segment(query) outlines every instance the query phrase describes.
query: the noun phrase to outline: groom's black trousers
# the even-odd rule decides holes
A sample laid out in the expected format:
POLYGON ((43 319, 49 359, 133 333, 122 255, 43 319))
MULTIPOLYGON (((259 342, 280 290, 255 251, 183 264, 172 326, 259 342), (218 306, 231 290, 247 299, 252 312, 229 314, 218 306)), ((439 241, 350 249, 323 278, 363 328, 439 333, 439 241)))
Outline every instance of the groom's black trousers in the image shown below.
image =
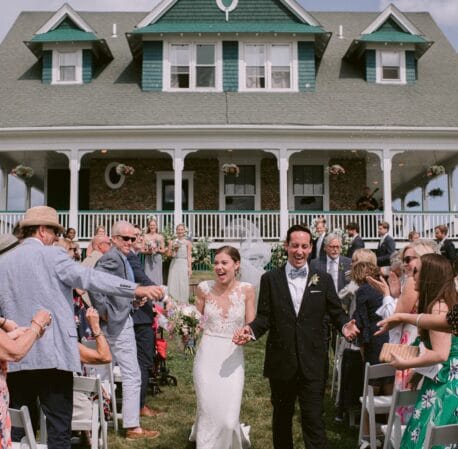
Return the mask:
POLYGON ((312 381, 306 380, 300 373, 294 377, 288 380, 270 379, 271 395, 271 400, 273 407, 273 416, 272 425, 274 449, 293 449, 292 428, 292 420, 294 412, 296 399, 298 399, 301 412, 301 423, 305 447, 308 449, 324 449, 327 444, 323 414, 324 380, 318 381, 312 381))

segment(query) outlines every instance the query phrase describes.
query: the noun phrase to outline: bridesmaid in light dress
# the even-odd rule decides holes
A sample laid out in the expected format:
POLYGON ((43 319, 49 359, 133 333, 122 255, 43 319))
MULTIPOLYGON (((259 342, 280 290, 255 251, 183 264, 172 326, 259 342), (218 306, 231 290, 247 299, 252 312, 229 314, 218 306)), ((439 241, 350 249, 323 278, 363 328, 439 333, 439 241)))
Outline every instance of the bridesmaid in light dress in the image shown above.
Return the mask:
POLYGON ((143 253, 145 254, 145 265, 144 269, 147 276, 158 285, 163 285, 162 262, 162 256, 166 250, 164 244, 164 238, 158 231, 157 221, 155 218, 151 218, 148 222, 148 229, 144 236, 144 243, 145 245, 143 253))

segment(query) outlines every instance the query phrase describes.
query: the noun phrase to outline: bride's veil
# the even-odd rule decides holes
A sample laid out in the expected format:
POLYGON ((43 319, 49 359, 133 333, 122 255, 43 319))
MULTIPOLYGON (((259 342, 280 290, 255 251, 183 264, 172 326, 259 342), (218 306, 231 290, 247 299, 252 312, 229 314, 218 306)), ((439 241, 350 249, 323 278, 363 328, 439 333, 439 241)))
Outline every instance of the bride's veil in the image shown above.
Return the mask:
POLYGON ((237 236, 241 240, 240 249, 241 260, 240 269, 240 281, 251 283, 258 291, 261 276, 265 272, 264 267, 271 261, 271 248, 269 244, 263 242, 259 230, 255 224, 246 219, 240 218, 233 220, 229 226, 232 234, 237 236))

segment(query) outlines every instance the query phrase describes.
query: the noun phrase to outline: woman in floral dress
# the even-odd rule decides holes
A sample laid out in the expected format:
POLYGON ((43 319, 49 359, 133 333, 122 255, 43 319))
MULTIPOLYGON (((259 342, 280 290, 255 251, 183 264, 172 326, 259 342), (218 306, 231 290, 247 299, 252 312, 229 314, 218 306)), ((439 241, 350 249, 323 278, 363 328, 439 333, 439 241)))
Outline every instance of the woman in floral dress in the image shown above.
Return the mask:
MULTIPOLYGON (((428 423, 433 423, 438 426, 458 423, 458 337, 444 332, 420 330, 419 336, 424 346, 420 351, 420 355, 409 360, 405 360, 393 354, 393 364, 397 369, 416 368, 425 376, 422 387, 419 393, 413 414, 406 427, 401 444, 402 449, 422 449, 428 423)), ((457 297, 451 265, 445 257, 435 254, 423 255, 414 271, 416 289, 419 291, 419 312, 445 316, 457 303, 457 297)))

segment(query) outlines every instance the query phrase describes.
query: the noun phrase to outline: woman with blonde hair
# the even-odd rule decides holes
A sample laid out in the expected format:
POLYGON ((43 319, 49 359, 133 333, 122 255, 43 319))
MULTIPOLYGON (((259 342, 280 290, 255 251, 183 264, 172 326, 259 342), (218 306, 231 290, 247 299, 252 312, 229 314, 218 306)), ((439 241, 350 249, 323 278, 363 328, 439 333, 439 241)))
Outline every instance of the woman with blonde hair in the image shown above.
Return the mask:
POLYGON ((158 226, 156 218, 152 218, 148 220, 147 226, 148 228, 144 236, 144 243, 145 265, 144 269, 146 274, 152 281, 158 285, 163 285, 163 278, 162 267, 163 263, 162 257, 166 250, 164 243, 164 239, 163 235, 159 233, 158 226))
MULTIPOLYGON (((105 227, 102 225, 98 225, 95 230, 95 232, 93 238, 98 235, 105 235, 106 233, 105 227)), ((89 256, 93 251, 94 250, 93 245, 93 240, 91 240, 86 250, 86 256, 89 256)))

